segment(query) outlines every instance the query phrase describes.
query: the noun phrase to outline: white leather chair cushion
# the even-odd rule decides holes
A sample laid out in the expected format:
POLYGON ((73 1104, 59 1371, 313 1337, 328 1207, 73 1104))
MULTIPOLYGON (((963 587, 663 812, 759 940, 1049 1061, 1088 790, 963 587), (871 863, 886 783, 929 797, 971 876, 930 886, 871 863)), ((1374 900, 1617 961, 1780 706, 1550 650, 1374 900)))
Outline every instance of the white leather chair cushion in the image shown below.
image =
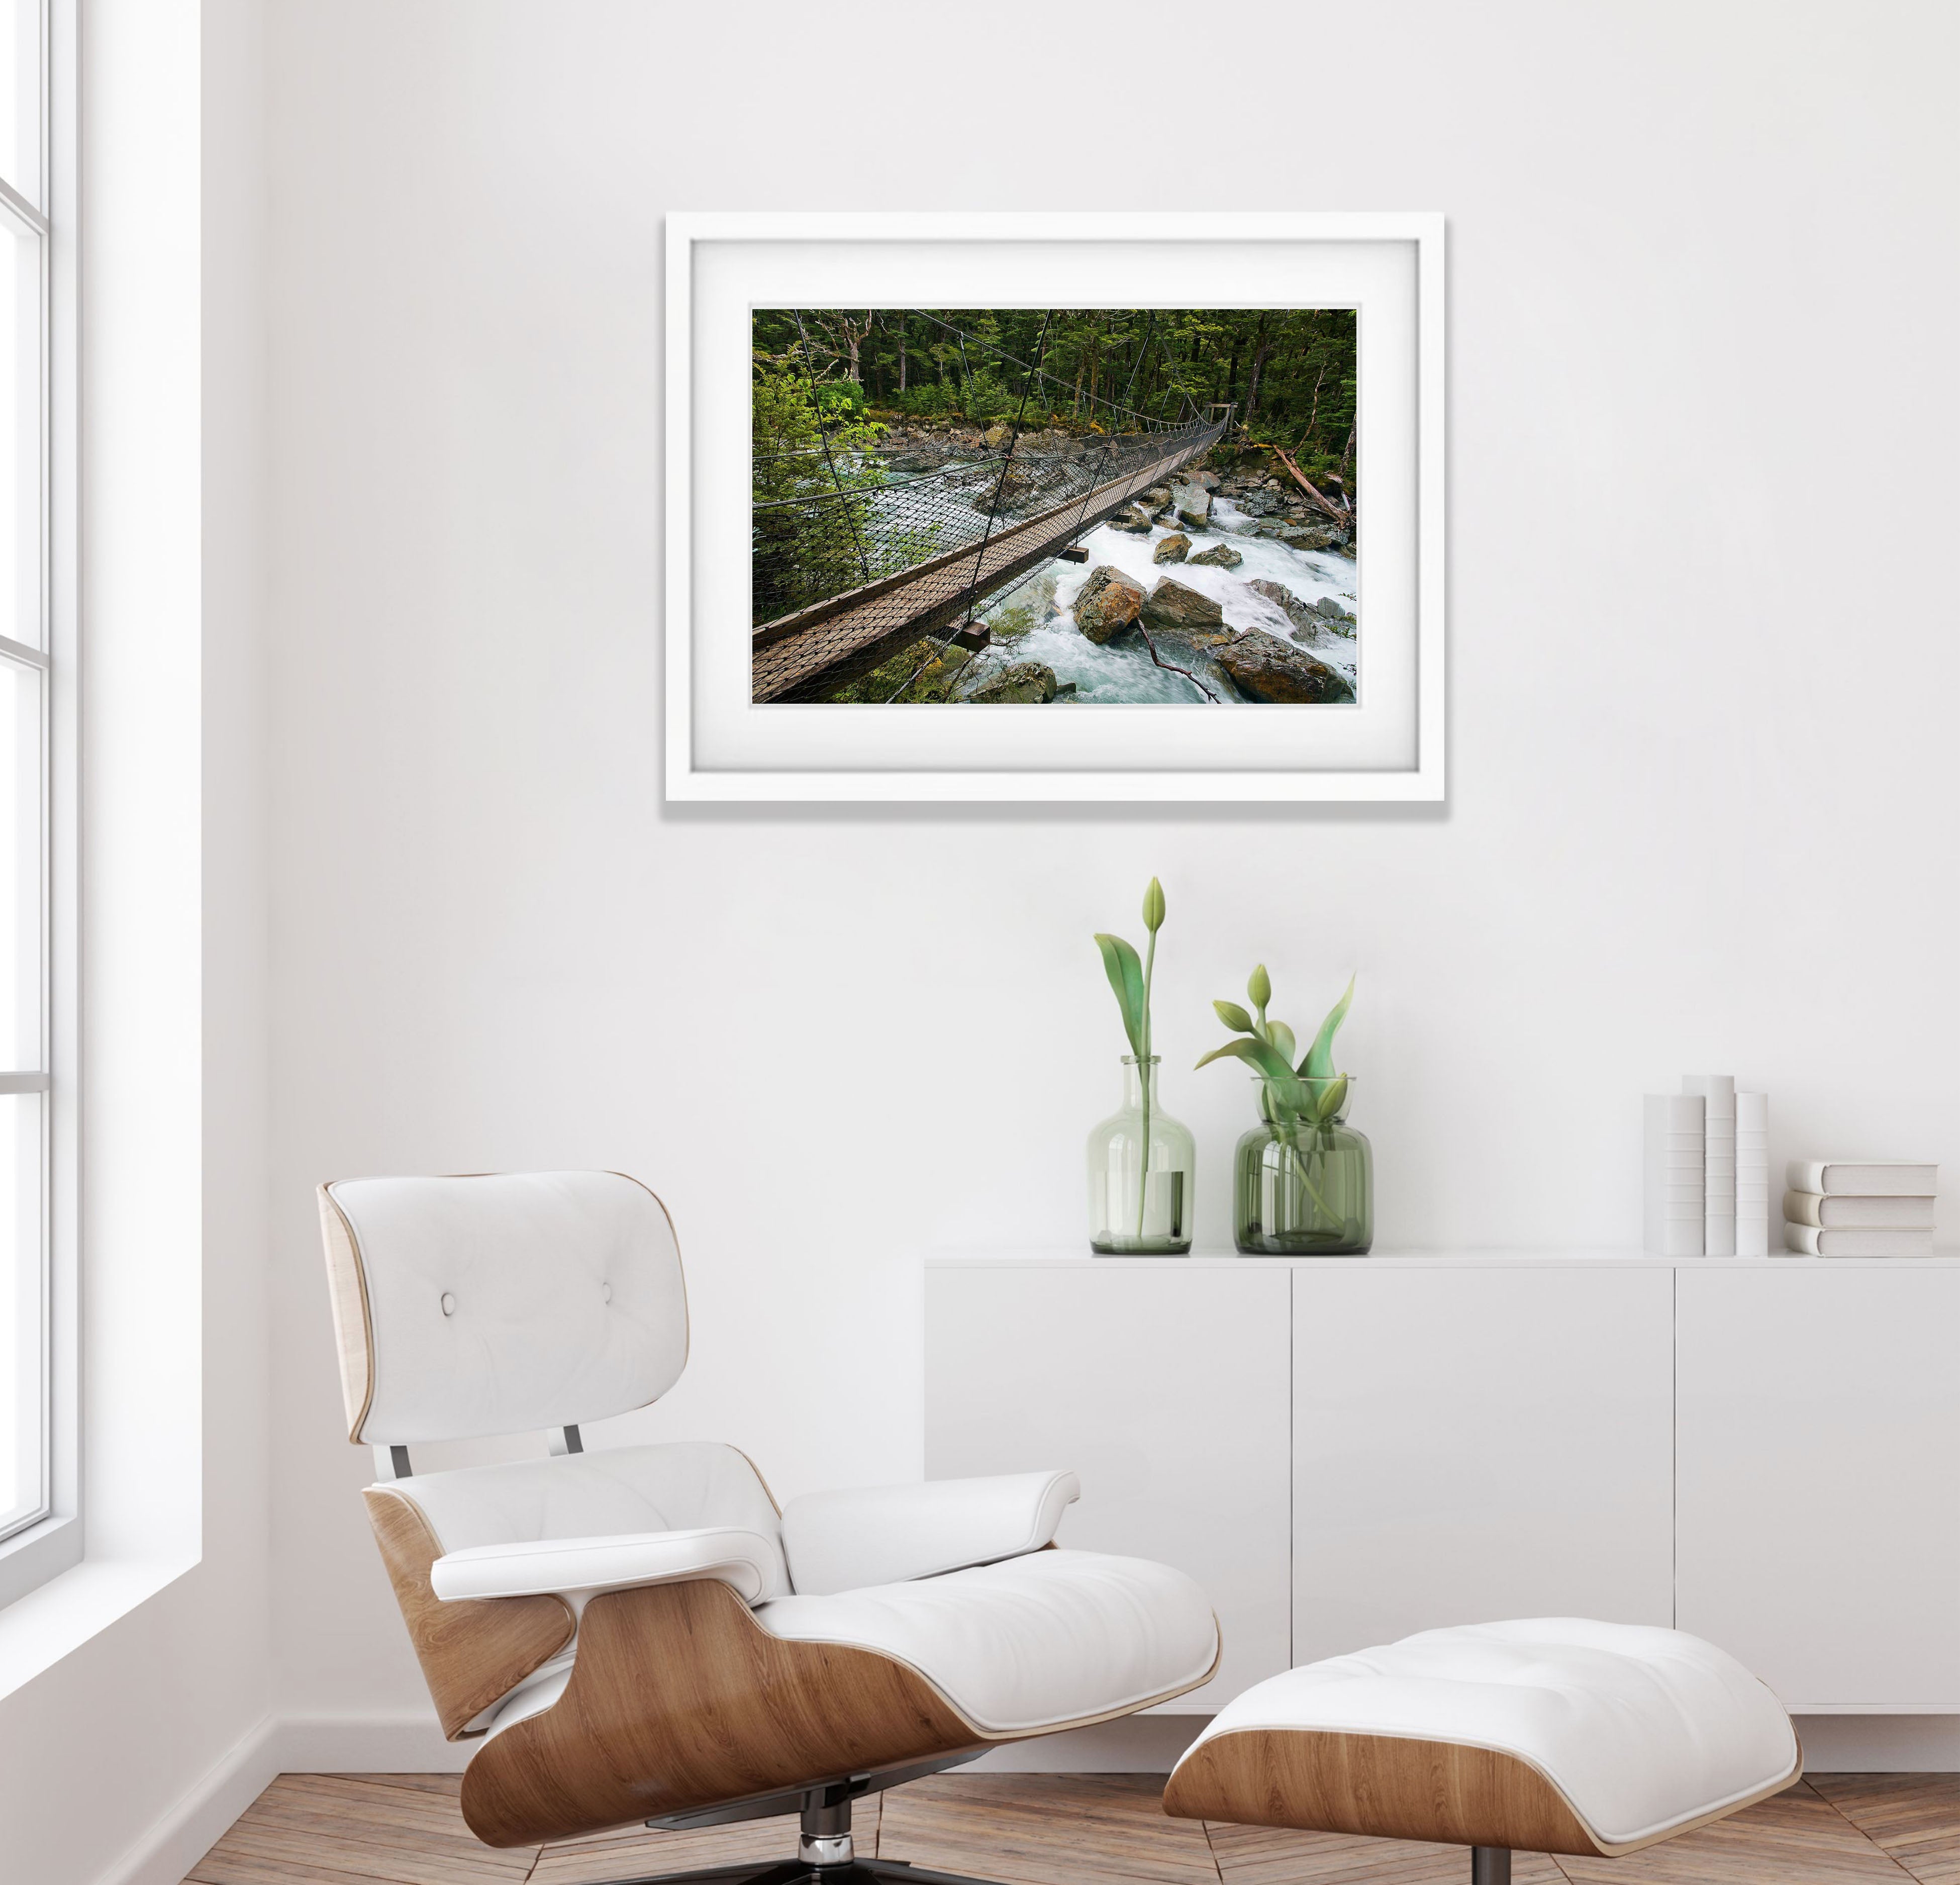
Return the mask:
POLYGON ((1788 1716, 1771 1690, 1725 1652, 1695 1637, 1666 1629, 1551 1618, 1427 1631, 1383 1647, 1309 1664, 1258 1683, 1225 1706, 1192 1746, 1245 1730, 1294 1730, 1405 1737, 1474 1746, 1513 1755, 1544 1772, 1602 1847, 1641 1842, 1758 1795, 1796 1773, 1801 1756, 1788 1716))
POLYGON ((447 1554, 435 1562, 429 1574, 434 1595, 444 1601, 539 1594, 593 1595, 606 1590, 694 1579, 711 1578, 727 1583, 752 1604, 780 1583, 781 1554, 775 1540, 746 1530, 711 1527, 641 1534, 529 1541, 472 1547, 447 1554))
POLYGON ((371 1392, 355 1438, 383 1445, 530 1431, 603 1419, 655 1401, 679 1378, 687 1355, 688 1319, 678 1249, 663 1208, 641 1184, 616 1173, 562 1172, 460 1177, 406 1177, 342 1180, 326 1189, 352 1231, 363 1285, 371 1348, 371 1392))
POLYGON ((759 1588, 749 1600, 786 1594, 791 1587, 780 1549, 779 1519, 770 1496, 746 1457, 733 1447, 713 1443, 670 1443, 519 1461, 419 1475, 391 1482, 388 1489, 409 1498, 424 1514, 447 1555, 483 1547, 543 1541, 595 1543, 712 1528, 743 1533, 768 1553, 759 1588))
POLYGON ((1073 1473, 1056 1471, 826 1492, 792 1500, 782 1514, 782 1538, 794 1587, 798 1594, 827 1594, 934 1575, 953 1569, 991 1562, 1039 1549, 1053 1538, 1067 1505, 1080 1498, 1080 1482, 1073 1473))
POLYGON ((759 1606, 757 1620, 778 1637, 874 1649, 912 1666, 935 1686, 966 1719, 990 1735, 1038 1732, 1140 1708, 1182 1692, 1204 1679, 1217 1660, 1217 1623, 1202 1590, 1183 1573, 1154 1562, 1102 1554, 1045 1550, 935 1578, 825 1595, 789 1595, 759 1606))

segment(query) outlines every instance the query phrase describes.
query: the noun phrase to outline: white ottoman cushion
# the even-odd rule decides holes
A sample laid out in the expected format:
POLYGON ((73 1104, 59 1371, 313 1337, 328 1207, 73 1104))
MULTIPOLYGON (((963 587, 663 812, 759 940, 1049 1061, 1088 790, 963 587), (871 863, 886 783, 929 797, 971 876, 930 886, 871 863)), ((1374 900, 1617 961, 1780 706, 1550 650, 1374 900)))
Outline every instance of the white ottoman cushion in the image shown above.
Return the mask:
MULTIPOLYGON (((1600 1853, 1618 1853, 1655 1842, 1780 1790, 1801 1774, 1801 1752, 1787 1715, 1768 1688, 1723 1651, 1694 1636, 1664 1629, 1551 1618, 1428 1631, 1390 1645, 1303 1667, 1256 1685, 1223 1708, 1182 1759, 1166 1795, 1176 1812, 1214 1783, 1229 1737, 1290 1735, 1379 1737, 1482 1750, 1520 1762, 1551 1784, 1600 1853)), ((1309 1817, 1265 1820, 1306 1827, 1328 1823, 1326 1801, 1297 1803, 1309 1817)), ((1328 1829, 1365 1832, 1363 1802, 1328 1829)), ((1527 1843, 1480 1836, 1474 1843, 1527 1843)))

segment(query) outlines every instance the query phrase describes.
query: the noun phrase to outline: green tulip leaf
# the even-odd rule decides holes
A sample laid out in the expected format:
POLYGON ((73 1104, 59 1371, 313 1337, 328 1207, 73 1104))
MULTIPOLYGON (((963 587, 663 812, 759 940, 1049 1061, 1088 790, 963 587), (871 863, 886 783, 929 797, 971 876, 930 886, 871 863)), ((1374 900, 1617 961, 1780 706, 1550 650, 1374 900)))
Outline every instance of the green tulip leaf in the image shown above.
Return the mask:
POLYGON ((1166 914, 1166 901, 1160 883, 1153 876, 1145 894, 1142 907, 1142 915, 1147 931, 1154 935, 1164 923, 1166 914))
POLYGON ((1254 1032, 1255 1025, 1252 1017, 1242 1007, 1227 1001, 1214 1001, 1213 1006, 1220 1019, 1225 1025, 1237 1032, 1251 1033, 1254 1032))
POLYGON ((1293 1070, 1267 1043, 1254 1039, 1235 1039, 1204 1055, 1195 1065, 1198 1068, 1223 1057, 1239 1058, 1269 1081, 1283 1081, 1291 1085, 1293 1081, 1293 1070))
POLYGON ((1143 965, 1134 947, 1122 938, 1098 932, 1093 938, 1102 953, 1107 978, 1118 1001, 1125 1032, 1134 1053, 1140 1061, 1144 1057, 1144 1038, 1146 1008, 1143 965))
POLYGON ((1275 1021, 1268 1024, 1265 1031, 1266 1037, 1281 1057, 1290 1065, 1294 1060, 1297 1050, 1297 1046, 1292 1030, 1286 1024, 1275 1021))
POLYGON ((1332 1051, 1333 1038, 1348 1011, 1354 990, 1354 979, 1352 976, 1343 995, 1328 1014, 1299 1071, 1309 1078, 1330 1079, 1335 1075, 1332 1051))

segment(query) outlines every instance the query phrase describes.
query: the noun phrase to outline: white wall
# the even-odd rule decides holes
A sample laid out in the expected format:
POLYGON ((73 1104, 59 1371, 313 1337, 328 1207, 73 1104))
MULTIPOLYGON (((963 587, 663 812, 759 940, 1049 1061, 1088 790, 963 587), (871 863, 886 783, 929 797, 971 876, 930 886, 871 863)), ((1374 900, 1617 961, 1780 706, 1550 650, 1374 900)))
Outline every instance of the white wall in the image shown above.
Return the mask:
POLYGON ((671 1402, 622 1431, 737 1441, 787 1492, 919 1469, 918 1257, 932 1245, 1070 1242, 1081 1229, 1080 1141, 1115 1098, 1120 1035, 1089 933, 1128 929, 1152 872, 1170 898, 1158 988, 1168 1103, 1198 1132, 1202 1235, 1227 1241, 1226 1156, 1250 1108, 1230 1071, 1182 1071, 1217 1033, 1208 1008, 1263 958, 1297 1026, 1361 972, 1346 1049, 1377 1153, 1382 1247, 1628 1246, 1637 1239, 1638 1095, 1694 1067, 1729 1068, 1773 1093, 1774 1151, 1960 1154, 1952 521, 1955 511, 1953 15, 1926 5, 1243 5, 1211 15, 1186 8, 663 7, 609 0, 288 0, 269 11, 273 1311, 278 1695, 329 1756, 342 1724, 427 1711, 355 1495, 368 1463, 343 1441, 310 1190, 335 1174, 565 1164, 623 1167, 668 1199, 691 1266, 695 1360, 671 1402), (1451 794, 1446 808, 756 810, 660 803, 660 218, 670 208, 1207 207, 1442 209, 1451 217, 1451 794))

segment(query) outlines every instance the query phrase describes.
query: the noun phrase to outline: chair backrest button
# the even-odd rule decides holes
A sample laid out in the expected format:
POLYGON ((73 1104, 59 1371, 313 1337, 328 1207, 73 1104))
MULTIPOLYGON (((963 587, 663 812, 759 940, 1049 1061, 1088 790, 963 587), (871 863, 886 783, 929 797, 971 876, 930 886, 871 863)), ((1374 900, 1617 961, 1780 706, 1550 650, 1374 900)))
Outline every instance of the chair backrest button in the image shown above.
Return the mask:
POLYGON ((453 1316, 456 1307, 456 1298, 453 1294, 444 1291, 441 1298, 441 1307, 442 1313, 445 1317, 453 1316))
POLYGON ((612 1292, 609 1282, 602 1283, 602 1301, 609 1304, 612 1298, 612 1292))

